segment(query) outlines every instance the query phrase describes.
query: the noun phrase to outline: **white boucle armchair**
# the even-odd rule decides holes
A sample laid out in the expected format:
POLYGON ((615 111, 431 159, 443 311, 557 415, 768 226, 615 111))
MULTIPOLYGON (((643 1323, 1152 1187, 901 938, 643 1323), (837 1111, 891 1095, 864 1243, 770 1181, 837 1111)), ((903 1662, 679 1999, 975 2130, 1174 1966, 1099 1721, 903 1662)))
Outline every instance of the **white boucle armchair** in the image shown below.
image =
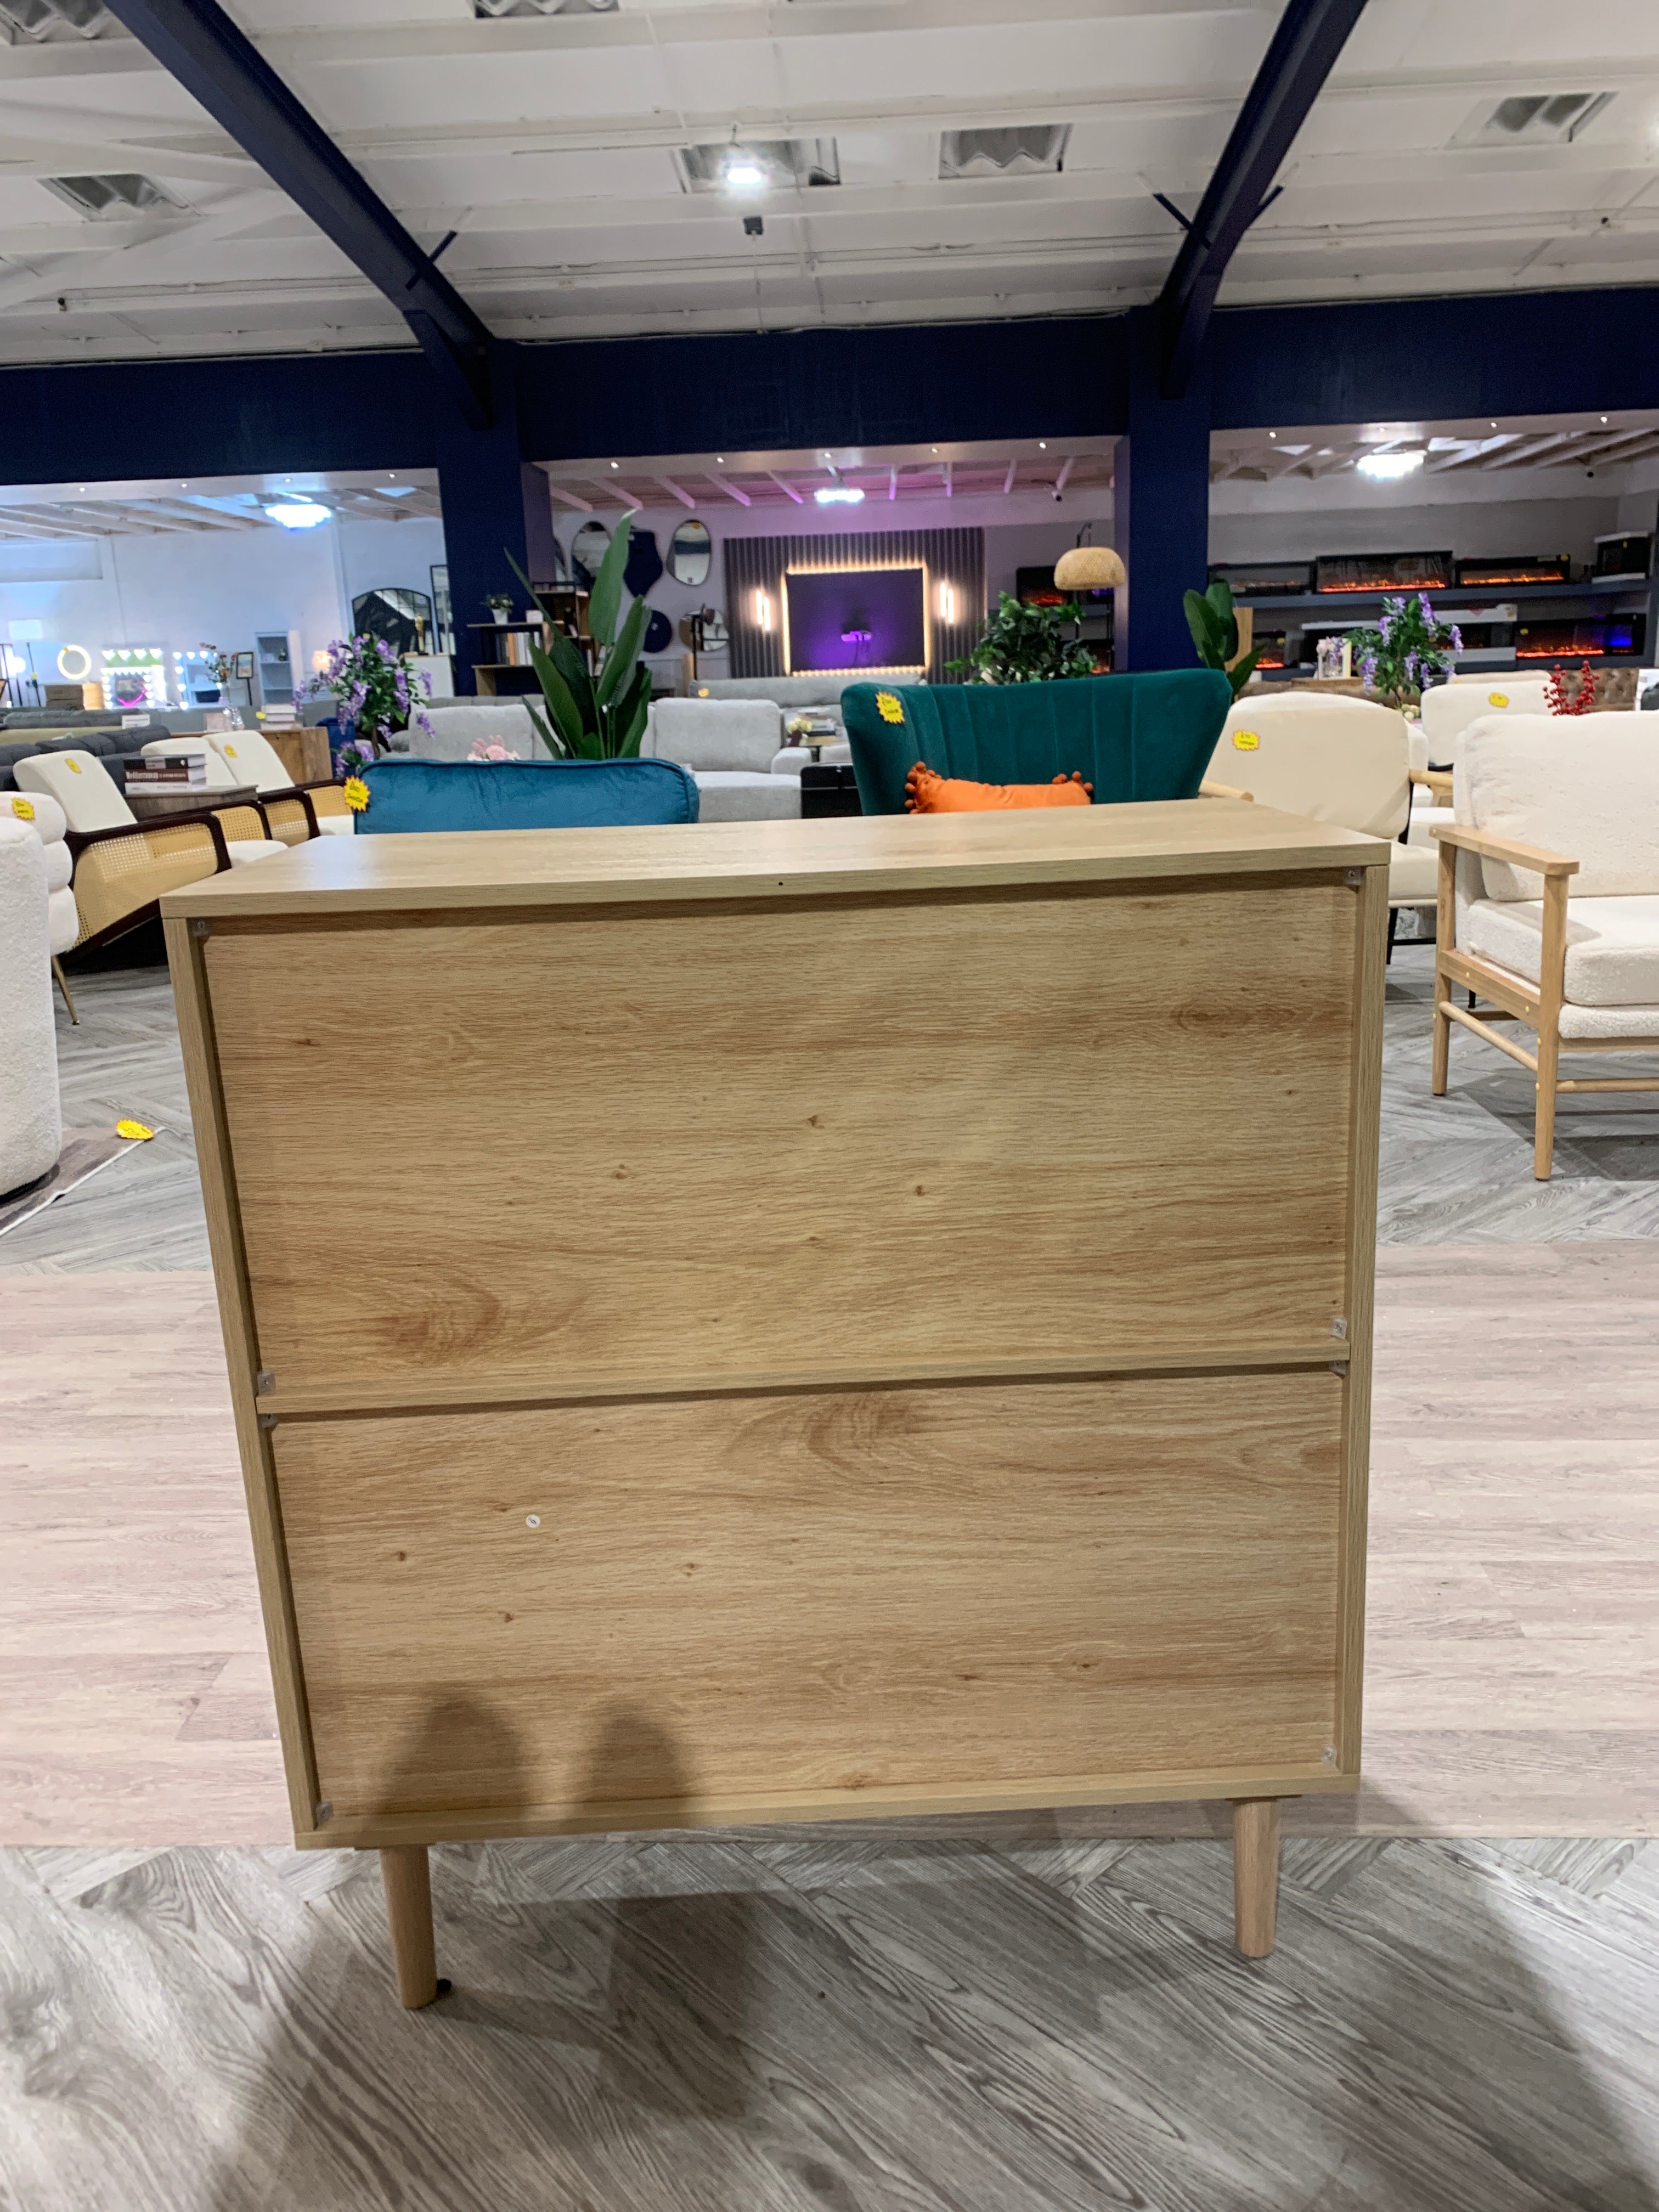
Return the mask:
POLYGON ((1206 787, 1243 787, 1257 803, 1389 840, 1389 953, 1401 908, 1431 905, 1437 896, 1436 852, 1402 842, 1410 816, 1412 736, 1401 714, 1381 704, 1342 695, 1325 698, 1301 691, 1243 697, 1231 708, 1206 775, 1206 787))
POLYGON ((1556 1098, 1560 1092, 1659 1091, 1659 1076, 1561 1078, 1560 1056, 1659 1051, 1659 751, 1650 719, 1632 711, 1564 720, 1542 714, 1495 715, 1472 722, 1462 733, 1454 781, 1454 823, 1441 825, 1432 1092, 1447 1091, 1452 1024, 1470 1031, 1524 1066, 1535 1078, 1534 1176, 1552 1175, 1556 1098), (1533 1053, 1495 1027, 1512 1019, 1535 1033, 1533 1053), (1492 1011, 1456 1005, 1457 989, 1476 994, 1492 1011))

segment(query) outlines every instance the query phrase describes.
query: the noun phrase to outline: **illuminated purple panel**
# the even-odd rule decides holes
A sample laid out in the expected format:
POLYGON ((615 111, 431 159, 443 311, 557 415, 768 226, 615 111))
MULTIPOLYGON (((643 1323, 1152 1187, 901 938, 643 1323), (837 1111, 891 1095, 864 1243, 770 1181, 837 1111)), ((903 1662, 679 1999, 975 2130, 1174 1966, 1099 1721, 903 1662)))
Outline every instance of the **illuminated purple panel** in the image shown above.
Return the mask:
POLYGON ((788 574, 784 582, 788 601, 788 672, 850 672, 860 669, 920 667, 926 664, 925 572, 918 567, 788 574))

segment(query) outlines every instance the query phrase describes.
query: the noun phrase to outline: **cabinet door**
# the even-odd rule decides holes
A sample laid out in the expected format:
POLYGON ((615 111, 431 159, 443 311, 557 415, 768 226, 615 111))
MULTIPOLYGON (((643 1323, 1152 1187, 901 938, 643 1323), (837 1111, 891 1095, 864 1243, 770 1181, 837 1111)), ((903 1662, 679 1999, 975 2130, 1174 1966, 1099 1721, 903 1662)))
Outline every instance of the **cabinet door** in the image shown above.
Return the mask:
POLYGON ((1318 1344, 1344 1307, 1357 896, 1328 877, 1157 890, 723 903, 313 925, 216 926, 204 951, 261 1358, 280 1390, 475 1389, 477 1395, 777 1376, 855 1378, 1146 1358, 1215 1364, 1318 1344))
POLYGON ((278 1423, 273 1447, 319 1782, 342 1841, 403 1816, 489 1832, 1052 1802, 1105 1796, 1247 1794, 1249 1775, 1318 1773, 1337 1711, 1341 1380, 1318 1371, 768 1394, 278 1423))

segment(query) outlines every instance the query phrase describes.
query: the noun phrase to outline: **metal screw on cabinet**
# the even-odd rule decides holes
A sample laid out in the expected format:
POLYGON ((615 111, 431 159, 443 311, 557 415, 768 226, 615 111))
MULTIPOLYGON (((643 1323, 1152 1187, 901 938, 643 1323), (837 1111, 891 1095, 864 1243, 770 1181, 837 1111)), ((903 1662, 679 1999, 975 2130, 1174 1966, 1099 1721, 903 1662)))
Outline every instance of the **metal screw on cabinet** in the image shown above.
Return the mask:
POLYGON ((1334 1764, 1337 1758, 1336 1747, 1329 1743, 1322 1747, 1322 1759, 1325 1763, 1334 1764))
POLYGON ((1346 887, 1358 890, 1361 885, 1364 878, 1364 871, 1357 869, 1350 869, 1345 872, 1344 880, 1346 887))
POLYGON ((526 1526, 532 1529, 539 1528, 541 1524, 541 1516, 532 1513, 526 1516, 526 1526))

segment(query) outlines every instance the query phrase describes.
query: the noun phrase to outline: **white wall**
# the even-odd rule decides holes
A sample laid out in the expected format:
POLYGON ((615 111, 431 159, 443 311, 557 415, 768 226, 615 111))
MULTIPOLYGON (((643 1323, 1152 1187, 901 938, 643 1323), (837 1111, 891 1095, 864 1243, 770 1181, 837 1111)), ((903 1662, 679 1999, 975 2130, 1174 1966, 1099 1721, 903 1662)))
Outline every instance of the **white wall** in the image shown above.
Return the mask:
POLYGON ((431 592, 430 566, 445 559, 441 523, 413 517, 407 522, 343 522, 299 532, 271 529, 125 536, 74 542, 75 559, 66 557, 70 541, 7 546, 0 563, 0 643, 7 640, 13 620, 39 620, 46 641, 81 643, 96 655, 103 646, 161 646, 169 653, 210 642, 226 650, 251 649, 256 632, 299 629, 302 672, 309 675, 312 653, 349 630, 350 599, 371 586, 393 585, 431 592), (72 566, 90 572, 65 577, 61 570, 72 566))

